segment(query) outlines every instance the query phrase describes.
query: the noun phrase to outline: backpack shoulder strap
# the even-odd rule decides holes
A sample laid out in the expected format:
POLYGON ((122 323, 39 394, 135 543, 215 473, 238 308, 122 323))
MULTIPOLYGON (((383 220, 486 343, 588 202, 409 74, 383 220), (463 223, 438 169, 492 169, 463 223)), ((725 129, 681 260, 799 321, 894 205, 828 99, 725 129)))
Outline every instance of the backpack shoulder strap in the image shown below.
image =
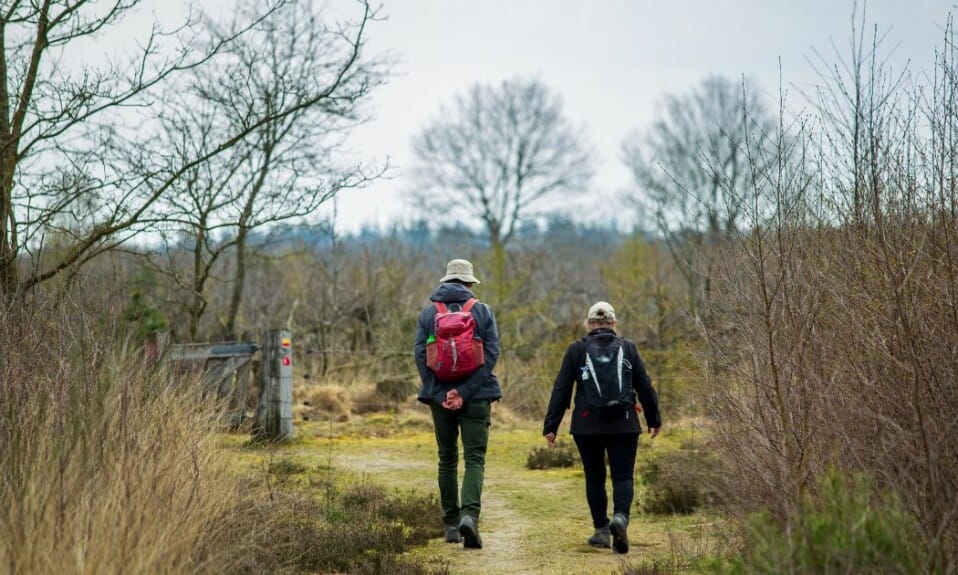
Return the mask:
POLYGON ((434 304, 436 308, 439 313, 448 313, 448 309, 446 305, 442 302, 436 301, 434 304))
POLYGON ((619 344, 619 348, 617 354, 617 368, 618 384, 620 395, 623 390, 623 371, 624 349, 624 342, 619 338, 617 338, 619 344))
POLYGON ((479 301, 474 297, 467 300, 462 306, 461 311, 465 313, 470 313, 473 306, 479 301))

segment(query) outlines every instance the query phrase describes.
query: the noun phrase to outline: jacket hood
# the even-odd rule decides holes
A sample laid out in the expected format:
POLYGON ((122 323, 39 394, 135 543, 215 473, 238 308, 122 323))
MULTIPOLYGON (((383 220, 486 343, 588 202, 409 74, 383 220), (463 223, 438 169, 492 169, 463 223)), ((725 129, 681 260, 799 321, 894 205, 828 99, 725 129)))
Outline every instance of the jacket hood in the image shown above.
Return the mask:
POLYGON ((471 298, 475 297, 472 291, 464 285, 457 283, 441 283, 430 296, 430 300, 434 302, 441 302, 445 303, 454 302, 464 302, 471 298))
POLYGON ((601 327, 590 331, 586 337, 596 340, 602 345, 606 345, 618 336, 612 328, 606 327, 601 327))

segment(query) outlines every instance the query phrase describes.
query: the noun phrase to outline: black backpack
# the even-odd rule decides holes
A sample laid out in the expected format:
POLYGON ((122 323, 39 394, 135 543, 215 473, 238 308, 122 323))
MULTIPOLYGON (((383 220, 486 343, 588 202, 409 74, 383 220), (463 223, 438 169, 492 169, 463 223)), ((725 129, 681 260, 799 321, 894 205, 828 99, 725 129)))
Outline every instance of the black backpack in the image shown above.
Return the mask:
POLYGON ((586 346, 585 363, 581 368, 581 382, 584 388, 589 411, 605 419, 617 419, 624 416, 635 407, 635 394, 632 383, 632 366, 625 357, 625 342, 620 337, 586 337, 586 346))

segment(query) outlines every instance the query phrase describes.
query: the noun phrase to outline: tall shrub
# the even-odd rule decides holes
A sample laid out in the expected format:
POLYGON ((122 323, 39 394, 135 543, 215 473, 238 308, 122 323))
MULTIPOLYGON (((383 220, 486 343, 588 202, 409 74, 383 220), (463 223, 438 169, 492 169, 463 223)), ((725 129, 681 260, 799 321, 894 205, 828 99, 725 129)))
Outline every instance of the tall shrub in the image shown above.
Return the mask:
POLYGON ((727 240, 717 289, 715 321, 710 328, 709 397, 729 478, 728 492, 746 509, 767 506, 781 525, 791 525, 805 496, 819 490, 817 480, 828 466, 867 473, 881 490, 898 493, 904 510, 918 518, 922 543, 933 552, 929 571, 952 573, 958 570, 958 416, 958 167, 958 111, 954 37, 949 26, 948 40, 936 63, 935 83, 928 91, 912 91, 880 67, 877 42, 868 49, 864 35, 858 37, 847 76, 826 77, 816 115, 791 120, 783 111, 774 161, 754 164, 773 168, 752 171, 754 195, 773 199, 749 204, 748 226, 727 240))

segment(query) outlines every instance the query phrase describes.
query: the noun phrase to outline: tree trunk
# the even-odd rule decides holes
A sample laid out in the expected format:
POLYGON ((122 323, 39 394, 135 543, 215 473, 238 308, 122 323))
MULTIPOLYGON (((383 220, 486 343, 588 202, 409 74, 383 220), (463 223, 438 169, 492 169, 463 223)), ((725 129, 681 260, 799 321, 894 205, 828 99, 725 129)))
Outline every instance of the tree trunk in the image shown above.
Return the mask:
POLYGON ((192 299, 189 310, 189 335, 191 343, 196 340, 200 318, 204 310, 203 299, 203 291, 205 283, 203 268, 202 254, 205 241, 205 217, 202 218, 198 227, 195 242, 193 257, 193 290, 192 299))
POLYGON ((232 339, 236 338, 236 327, 237 319, 242 300, 245 283, 247 247, 246 242, 248 229, 244 227, 240 227, 236 242, 236 265, 235 274, 233 280, 233 286, 226 328, 227 338, 232 339))
MULTIPOLYGON (((12 202, 13 174, 13 164, 9 154, 5 154, 0 167, 0 289, 3 299, 7 299, 16 294, 19 288, 19 274, 17 256, 18 249, 16 235, 15 217, 12 202)), ((6 145, 10 145, 9 140, 6 145)))

